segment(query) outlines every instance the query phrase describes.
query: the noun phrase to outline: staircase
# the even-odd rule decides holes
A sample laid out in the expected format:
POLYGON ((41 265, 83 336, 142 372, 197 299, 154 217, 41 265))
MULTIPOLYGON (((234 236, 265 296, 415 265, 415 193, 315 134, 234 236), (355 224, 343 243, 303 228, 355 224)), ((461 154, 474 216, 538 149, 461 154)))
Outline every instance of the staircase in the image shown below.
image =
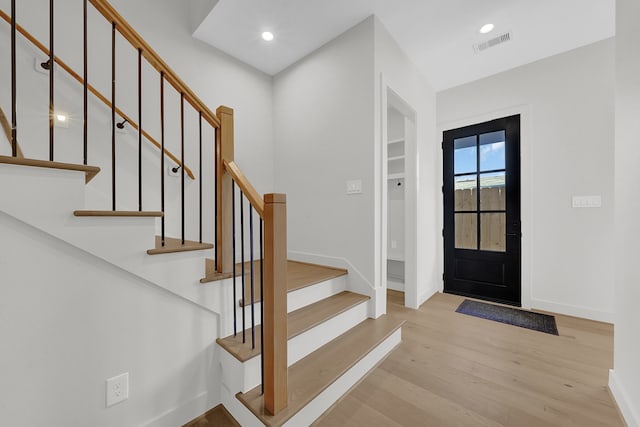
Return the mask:
POLYGON ((222 402, 243 426, 274 426, 287 425, 296 426, 309 425, 326 410, 378 363, 400 342, 400 323, 385 317, 376 320, 368 319, 370 298, 347 290, 347 271, 310 264, 288 261, 289 279, 287 284, 288 296, 287 332, 288 342, 288 407, 274 416, 266 412, 262 397, 259 352, 260 342, 260 329, 256 330, 256 341, 253 347, 250 329, 238 333, 217 340, 222 368, 222 402))
MULTIPOLYGON (((85 127, 85 164, 28 158, 31 144, 41 142, 20 140, 18 145, 14 102, 11 124, 2 113, 0 118, 12 154, 0 157, 0 211, 54 238, 72 245, 179 297, 192 302, 220 316, 214 366, 220 366, 220 401, 243 426, 310 425, 386 356, 401 341, 401 323, 386 317, 371 319, 374 292, 364 295, 354 292, 346 270, 287 259, 286 234, 286 196, 277 194, 259 195, 233 160, 233 110, 222 106, 213 114, 105 0, 89 0, 91 4, 141 53, 181 95, 182 109, 186 101, 200 113, 200 127, 204 121, 216 130, 215 158, 205 160, 215 165, 215 182, 204 182, 201 156, 199 170, 194 173, 185 165, 184 142, 181 156, 174 156, 165 148, 163 135, 159 143, 102 95, 95 95, 111 109, 112 118, 125 117, 139 132, 139 143, 150 142, 159 148, 162 200, 159 209, 142 210, 142 181, 140 177, 140 204, 137 210, 117 210, 115 153, 112 162, 112 208, 104 210, 88 201, 86 184, 108 171, 86 164, 87 136, 85 127), (164 180, 165 158, 177 165, 181 178, 182 236, 167 234, 164 180), (198 181, 200 188, 200 216, 199 239, 188 240, 185 231, 185 210, 198 209, 185 201, 185 176, 198 181), (203 231, 203 185, 214 193, 212 236, 203 231)), ((68 71, 63 62, 40 44, 52 60, 68 71)), ((5 12, 1 15, 16 31, 16 25, 5 12)), ((116 120, 112 120, 114 153, 116 120)), ((84 84, 78 74, 73 77, 84 84)))

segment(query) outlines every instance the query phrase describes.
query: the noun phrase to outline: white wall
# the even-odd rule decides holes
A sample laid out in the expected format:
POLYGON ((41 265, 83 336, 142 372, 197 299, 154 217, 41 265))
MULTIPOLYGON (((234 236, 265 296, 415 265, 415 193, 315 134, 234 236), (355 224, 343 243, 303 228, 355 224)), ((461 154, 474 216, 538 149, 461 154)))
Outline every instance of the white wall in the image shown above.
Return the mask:
POLYGON ((274 77, 275 185, 279 192, 287 193, 289 251, 347 259, 372 287, 374 282, 374 144, 374 59, 373 20, 369 18, 274 77), (362 179, 362 195, 346 195, 346 180, 362 179))
POLYGON ((523 269, 522 273, 523 305, 609 322, 613 320, 613 202, 614 70, 614 40, 609 39, 439 93, 437 98, 439 131, 518 113, 522 115, 521 159, 522 165, 522 187, 523 269), (602 195, 602 209, 572 209, 572 195, 602 195))
MULTIPOLYGON (((439 148, 435 138, 435 93, 424 77, 397 44, 379 20, 375 17, 375 44, 376 108, 375 165, 376 183, 386 187, 386 182, 382 183, 382 169, 383 113, 386 113, 386 92, 388 87, 396 94, 412 109, 415 116, 415 135, 407 135, 407 140, 415 140, 415 143, 405 144, 405 204, 407 213, 405 226, 407 230, 405 246, 405 301, 408 306, 416 308, 436 291, 442 282, 439 278, 440 267, 437 255, 441 248, 439 237, 437 202, 440 195, 438 181, 439 148)), ((379 258, 381 251, 376 251, 377 272, 381 271, 386 259, 379 258)), ((376 201, 376 215, 381 214, 381 198, 376 201)), ((381 218, 377 215, 376 223, 380 225, 381 218)), ((377 236, 381 235, 379 225, 376 230, 377 236)))
POLYGON ((180 425, 219 403, 219 368, 213 361, 218 322, 216 315, 144 281, 76 248, 0 212, 0 231, 6 244, 0 246, 0 337, 0 359, 3 386, 0 390, 0 425, 15 426, 51 425, 56 426, 173 426, 180 425), (110 408, 105 407, 105 379, 129 371, 131 399, 110 408))
POLYGON ((640 300, 640 275, 637 265, 638 250, 635 238, 640 235, 640 225, 638 221, 638 211, 640 207, 637 184, 640 177, 640 119, 640 53, 637 48, 637 40, 640 35, 637 23, 640 18, 640 5, 634 0, 617 0, 616 70, 615 179, 616 202, 615 207, 616 212, 615 219, 616 234, 615 241, 615 269, 616 283, 614 368, 611 372, 609 386, 630 427, 640 426, 640 368, 637 363, 640 358, 640 341, 638 337, 638 328, 640 324, 640 312, 635 304, 640 300))

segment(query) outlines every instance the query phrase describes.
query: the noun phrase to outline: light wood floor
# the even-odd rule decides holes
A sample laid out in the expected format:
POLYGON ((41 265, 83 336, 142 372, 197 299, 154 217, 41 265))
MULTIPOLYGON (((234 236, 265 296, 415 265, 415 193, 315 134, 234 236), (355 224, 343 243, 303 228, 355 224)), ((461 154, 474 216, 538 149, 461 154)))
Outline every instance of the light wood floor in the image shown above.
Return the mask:
POLYGON ((455 309, 464 298, 446 294, 437 294, 416 311, 401 307, 403 294, 389 291, 388 313, 406 320, 403 329, 403 341, 375 370, 316 422, 317 426, 607 426, 624 425, 607 390, 608 371, 613 363, 613 325, 556 315, 560 337, 455 313, 455 309))

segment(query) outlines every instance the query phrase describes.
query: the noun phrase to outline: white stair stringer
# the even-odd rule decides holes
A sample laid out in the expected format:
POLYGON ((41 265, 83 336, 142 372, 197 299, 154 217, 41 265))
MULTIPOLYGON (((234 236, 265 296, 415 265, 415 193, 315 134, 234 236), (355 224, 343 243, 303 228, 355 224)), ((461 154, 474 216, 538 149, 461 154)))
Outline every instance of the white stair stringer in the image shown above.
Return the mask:
POLYGON ((69 243, 110 263, 211 311, 218 312, 220 304, 220 292, 214 287, 205 287, 199 283, 205 268, 205 257, 212 256, 214 250, 186 252, 150 256, 145 252, 155 246, 155 228, 156 218, 150 217, 85 217, 81 218, 73 216, 73 210, 85 208, 85 176, 84 172, 0 164, 0 210, 46 233, 69 243))
MULTIPOLYGON (((288 367, 319 348, 341 335, 367 318, 370 301, 368 300, 360 303, 339 314, 288 340, 287 353, 288 367)), ((219 353, 222 369, 222 383, 230 390, 236 392, 247 392, 261 383, 261 357, 257 356, 243 362, 236 358, 219 345, 215 345, 219 353)), ((247 335, 248 340, 252 339, 247 335)))

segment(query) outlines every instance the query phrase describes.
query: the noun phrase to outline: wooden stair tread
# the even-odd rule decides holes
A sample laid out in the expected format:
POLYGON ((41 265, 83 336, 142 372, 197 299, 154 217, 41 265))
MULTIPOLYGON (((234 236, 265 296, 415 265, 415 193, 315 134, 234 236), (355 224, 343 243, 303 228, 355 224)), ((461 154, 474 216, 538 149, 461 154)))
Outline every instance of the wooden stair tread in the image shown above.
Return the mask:
MULTIPOLYGON (((301 308, 288 314, 287 317, 287 338, 291 339, 340 314, 359 304, 368 301, 370 297, 347 291, 343 292, 301 308)), ((245 329, 245 343, 242 342, 242 331, 235 336, 231 335, 221 339, 217 339, 217 343, 240 361, 244 362, 260 354, 261 348, 261 325, 257 325, 255 329, 255 348, 252 348, 251 329, 245 329)), ((250 316, 247 320, 250 322, 250 316)))
POLYGON ((154 255, 172 253, 190 251, 204 250, 214 248, 213 244, 206 243, 202 243, 186 240, 183 246, 181 239, 165 237, 165 245, 162 247, 162 240, 160 236, 156 236, 155 241, 155 248, 147 250, 148 255, 154 255))
MULTIPOLYGON (((289 292, 309 286, 331 279, 348 274, 347 270, 343 269, 307 263, 297 261, 287 260, 287 288, 289 292)), ((199 281, 202 283, 207 283, 232 277, 231 273, 215 273, 214 260, 206 259, 206 276, 199 281)), ((245 297, 238 302, 243 306, 243 301, 247 301, 246 306, 250 304, 251 289, 250 272, 250 267, 251 261, 244 262, 245 268, 245 297)), ((260 260, 254 260, 254 302, 261 302, 261 295, 259 287, 260 281, 260 260)), ((236 270, 237 280, 242 280, 242 263, 236 263, 236 270)))
POLYGON ((226 279, 234 277, 231 273, 220 273, 216 271, 215 260, 207 258, 205 261, 205 277, 200 279, 200 283, 208 283, 226 279))
POLYGON ((85 179, 85 183, 90 182, 100 171, 100 167, 75 164, 49 161, 6 156, 0 156, 0 164, 8 164, 33 167, 77 171, 84 172, 86 176, 85 179))
MULTIPOLYGON (((347 270, 338 268, 302 262, 299 261, 287 260, 287 290, 290 292, 300 289, 335 278, 349 274, 347 270)), ((250 262, 245 262, 245 283, 243 299, 238 303, 241 305, 250 305, 251 301, 251 297, 250 262)), ((259 260, 254 262, 254 302, 261 302, 260 283, 260 265, 259 260)), ((237 275, 241 276, 241 263, 236 266, 237 275)))
POLYGON ((405 323, 390 316, 383 316, 377 319, 368 319, 353 328, 299 361, 288 368, 288 406, 274 417, 265 412, 261 385, 245 393, 239 393, 235 396, 255 415, 267 426, 278 426, 282 425, 359 361, 405 323))
POLYGON ((74 216, 81 217, 162 217, 163 213, 160 211, 125 211, 91 210, 74 210, 74 216))

